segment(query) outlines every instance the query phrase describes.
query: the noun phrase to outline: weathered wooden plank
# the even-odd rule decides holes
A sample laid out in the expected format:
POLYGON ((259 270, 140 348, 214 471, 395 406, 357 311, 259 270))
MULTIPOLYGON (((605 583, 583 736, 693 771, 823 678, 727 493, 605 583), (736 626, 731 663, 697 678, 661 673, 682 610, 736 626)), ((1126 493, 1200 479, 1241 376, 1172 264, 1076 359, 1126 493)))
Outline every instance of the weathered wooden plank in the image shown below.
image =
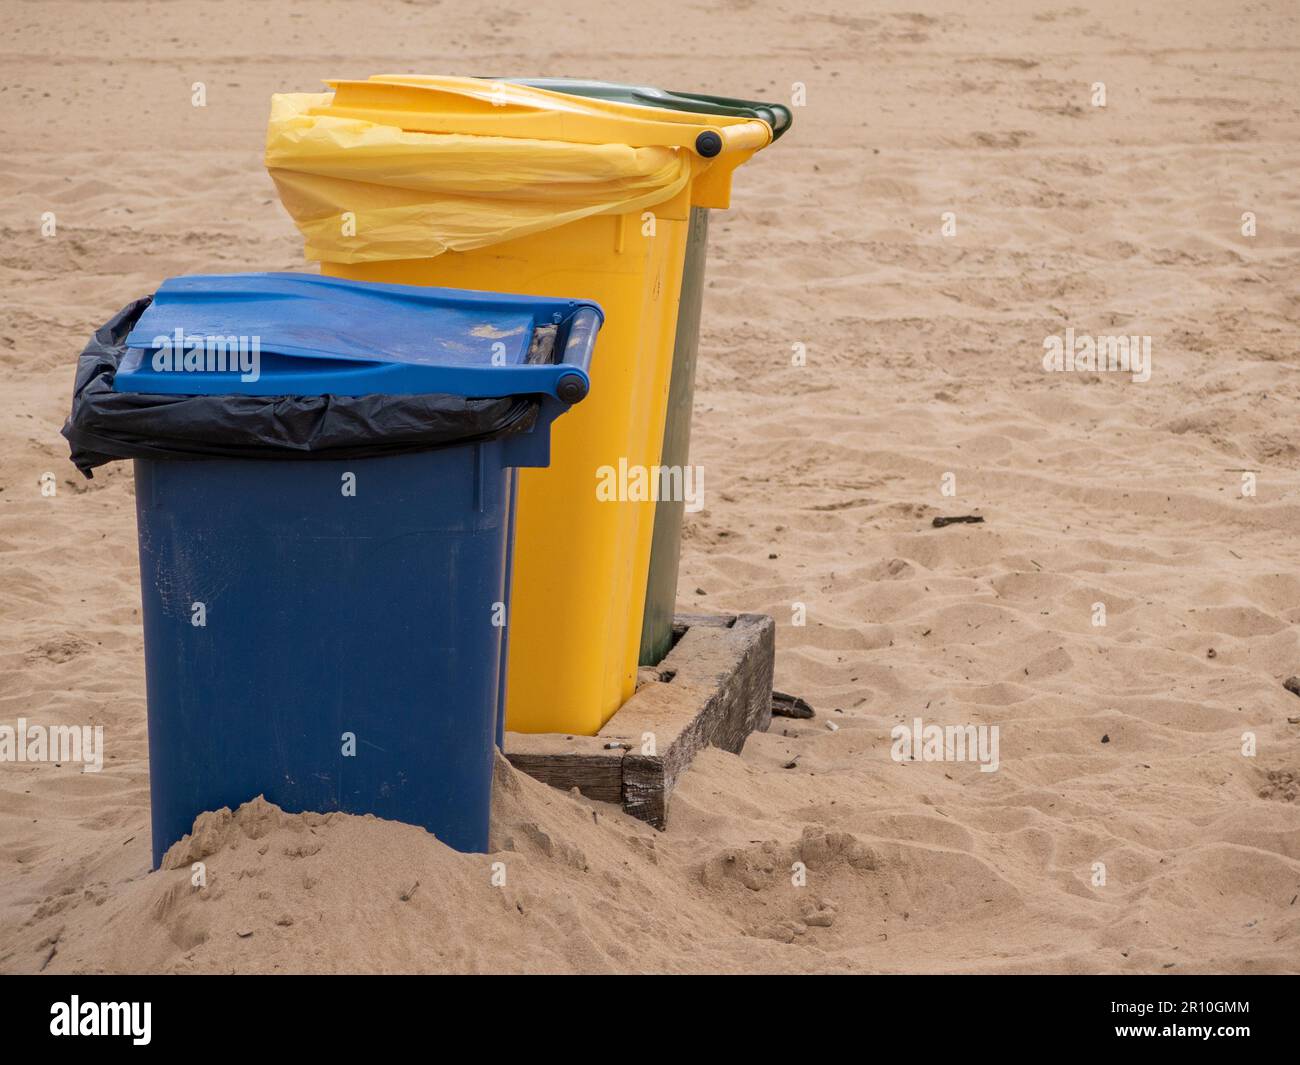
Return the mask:
POLYGON ((627 812, 661 829, 666 825, 669 797, 678 778, 700 750, 712 745, 739 754, 750 732, 767 729, 770 723, 775 627, 770 617, 748 614, 736 616, 677 615, 674 626, 681 634, 657 670, 665 680, 643 684, 595 737, 506 735, 506 755, 516 767, 545 782, 565 789, 577 786, 589 798, 620 802, 627 812), (610 743, 625 744, 626 748, 606 749, 610 743))
POLYGON ((701 624, 690 618, 689 627, 658 668, 672 677, 671 681, 644 685, 613 717, 599 735, 603 738, 629 742, 630 748, 622 764, 624 810, 660 829, 666 826, 668 802, 677 779, 699 751, 711 745, 738 754, 750 732, 767 729, 771 718, 771 691, 774 650, 774 624, 768 616, 742 615, 701 624))
POLYGON ((622 803, 622 762, 625 752, 621 749, 605 749, 606 741, 593 737, 579 737, 554 734, 526 734, 507 732, 505 736, 505 755, 514 767, 543 782, 564 790, 577 787, 583 795, 593 800, 622 803))
POLYGON ((679 773, 690 763, 697 751, 707 745, 707 722, 721 712, 714 688, 676 676, 671 682, 646 685, 614 717, 606 727, 611 738, 625 738, 630 745, 622 764, 623 806, 628 813, 659 828, 665 828, 668 800, 679 773))

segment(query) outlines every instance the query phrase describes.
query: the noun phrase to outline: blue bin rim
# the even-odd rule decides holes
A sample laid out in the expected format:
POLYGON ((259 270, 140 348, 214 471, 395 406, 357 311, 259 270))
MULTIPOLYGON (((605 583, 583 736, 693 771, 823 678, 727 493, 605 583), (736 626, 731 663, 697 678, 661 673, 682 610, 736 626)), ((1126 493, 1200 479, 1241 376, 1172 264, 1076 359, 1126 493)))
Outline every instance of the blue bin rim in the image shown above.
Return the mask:
POLYGON ((279 272, 184 276, 165 280, 127 338, 128 349, 114 381, 115 391, 197 395, 301 395, 442 394, 472 398, 547 395, 567 403, 579 402, 590 389, 589 363, 604 313, 595 301, 347 280, 306 273, 279 272), (536 340, 553 327, 553 348, 550 361, 538 361, 536 340))

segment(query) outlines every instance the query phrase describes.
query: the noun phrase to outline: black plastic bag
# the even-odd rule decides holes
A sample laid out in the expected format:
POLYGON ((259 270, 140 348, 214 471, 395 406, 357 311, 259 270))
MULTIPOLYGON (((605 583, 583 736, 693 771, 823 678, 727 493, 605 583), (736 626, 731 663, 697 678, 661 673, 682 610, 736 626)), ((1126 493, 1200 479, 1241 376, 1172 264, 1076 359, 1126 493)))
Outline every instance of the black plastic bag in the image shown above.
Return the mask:
POLYGON ((70 443, 72 461, 88 479, 94 467, 127 458, 184 459, 338 459, 371 457, 436 448, 528 430, 535 423, 539 400, 525 397, 473 399, 450 395, 282 396, 215 395, 193 396, 114 392, 112 385, 118 367, 127 350, 126 338, 153 298, 145 297, 130 303, 94 334, 79 358, 71 415, 61 431, 70 443))

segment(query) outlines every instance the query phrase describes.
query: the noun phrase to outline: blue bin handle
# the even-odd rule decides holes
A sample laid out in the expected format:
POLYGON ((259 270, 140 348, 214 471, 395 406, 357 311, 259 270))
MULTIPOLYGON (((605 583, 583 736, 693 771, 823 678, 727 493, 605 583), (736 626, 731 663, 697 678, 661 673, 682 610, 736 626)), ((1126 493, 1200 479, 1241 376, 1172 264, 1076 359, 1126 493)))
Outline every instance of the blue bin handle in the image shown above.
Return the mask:
POLYGON ((601 324, 601 315, 592 307, 582 307, 570 317, 564 345, 564 353, 559 365, 574 368, 561 374, 555 384, 556 396, 565 403, 574 404, 585 398, 589 391, 589 370, 597 337, 601 324))

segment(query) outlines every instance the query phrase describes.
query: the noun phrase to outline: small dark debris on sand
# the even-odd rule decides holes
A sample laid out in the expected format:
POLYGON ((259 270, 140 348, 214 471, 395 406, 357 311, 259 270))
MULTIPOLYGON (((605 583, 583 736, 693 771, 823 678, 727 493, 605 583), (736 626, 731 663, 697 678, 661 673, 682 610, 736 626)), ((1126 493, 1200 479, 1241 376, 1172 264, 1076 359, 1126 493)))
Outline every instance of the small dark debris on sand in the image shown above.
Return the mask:
POLYGON ((815 717, 815 710, 802 698, 778 691, 772 690, 772 715, 776 716, 805 719, 809 719, 815 717))
POLYGON ((956 516, 936 516, 932 521, 933 528, 942 528, 949 525, 956 524, 971 524, 984 523, 985 519, 982 515, 960 515, 956 516))

